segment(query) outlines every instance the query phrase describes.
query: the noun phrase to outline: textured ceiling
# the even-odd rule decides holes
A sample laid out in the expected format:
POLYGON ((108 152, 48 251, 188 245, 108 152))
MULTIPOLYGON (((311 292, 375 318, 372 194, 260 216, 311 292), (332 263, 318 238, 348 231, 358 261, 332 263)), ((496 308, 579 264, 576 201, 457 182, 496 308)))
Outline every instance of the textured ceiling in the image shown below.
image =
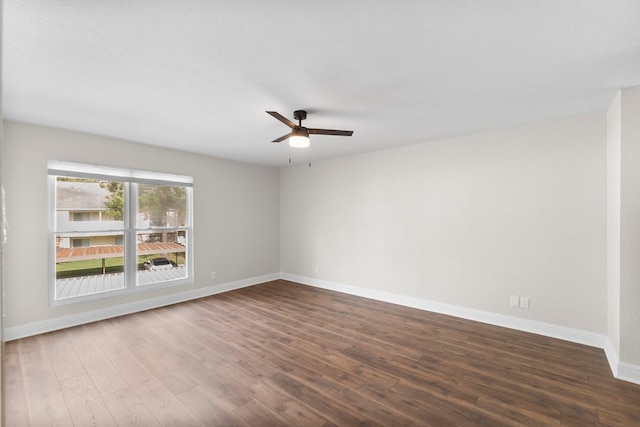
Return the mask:
POLYGON ((487 130, 605 110, 618 88, 640 85, 640 0, 578 0, 394 1, 366 0, 314 1, 176 0, 3 0, 3 110, 7 119, 71 129, 263 165, 286 166, 291 152, 294 162, 314 161, 487 130), (307 126, 355 130, 353 138, 312 135, 310 152, 270 143, 289 129, 264 112, 273 109, 292 119, 294 109, 308 109, 307 126))

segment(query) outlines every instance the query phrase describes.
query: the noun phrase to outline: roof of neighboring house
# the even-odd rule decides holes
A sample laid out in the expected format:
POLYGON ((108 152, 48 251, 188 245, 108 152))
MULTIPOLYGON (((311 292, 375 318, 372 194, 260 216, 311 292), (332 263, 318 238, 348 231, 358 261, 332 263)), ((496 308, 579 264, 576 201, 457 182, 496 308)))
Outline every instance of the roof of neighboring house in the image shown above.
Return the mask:
POLYGON ((99 182, 74 182, 58 181, 56 195, 56 210, 89 210, 93 211, 102 210, 106 210, 106 202, 110 192, 105 188, 101 188, 99 182))

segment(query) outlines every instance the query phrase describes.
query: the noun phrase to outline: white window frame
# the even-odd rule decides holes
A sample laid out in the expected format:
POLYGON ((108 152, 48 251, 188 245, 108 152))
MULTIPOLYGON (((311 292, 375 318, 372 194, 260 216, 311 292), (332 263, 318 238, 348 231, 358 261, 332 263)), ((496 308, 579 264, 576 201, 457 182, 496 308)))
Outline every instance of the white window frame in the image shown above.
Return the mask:
POLYGON ((160 288, 194 284, 193 253, 194 244, 193 221, 193 177, 187 176, 138 170, 51 160, 48 164, 49 200, 49 305, 60 305, 111 297, 119 295, 143 292, 160 288), (124 288, 110 291, 56 300, 56 260, 55 235, 61 231, 56 229, 56 179, 60 176, 124 182, 124 204, 123 225, 125 251, 124 288), (177 230, 177 228, 186 230, 187 237, 185 257, 186 276, 182 278, 141 285, 137 284, 137 232, 177 230), (186 187, 186 225, 182 227, 168 227, 138 228, 136 219, 137 196, 137 184, 147 184, 186 187))

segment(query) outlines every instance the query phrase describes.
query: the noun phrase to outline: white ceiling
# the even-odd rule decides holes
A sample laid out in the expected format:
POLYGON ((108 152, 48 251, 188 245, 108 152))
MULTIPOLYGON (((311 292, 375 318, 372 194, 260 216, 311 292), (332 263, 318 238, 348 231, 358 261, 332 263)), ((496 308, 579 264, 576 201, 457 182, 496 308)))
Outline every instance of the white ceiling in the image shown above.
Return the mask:
POLYGON ((273 109, 292 119, 294 109, 308 109, 307 127, 355 130, 352 138, 312 135, 310 155, 314 161, 487 130, 605 110, 618 88, 640 85, 640 1, 636 0, 402 0, 272 1, 224 0, 178 1, 174 0, 3 0, 3 110, 7 119, 71 129, 263 165, 286 166, 290 151, 295 162, 306 162, 310 152, 269 142, 288 132, 288 128, 264 112, 273 109))

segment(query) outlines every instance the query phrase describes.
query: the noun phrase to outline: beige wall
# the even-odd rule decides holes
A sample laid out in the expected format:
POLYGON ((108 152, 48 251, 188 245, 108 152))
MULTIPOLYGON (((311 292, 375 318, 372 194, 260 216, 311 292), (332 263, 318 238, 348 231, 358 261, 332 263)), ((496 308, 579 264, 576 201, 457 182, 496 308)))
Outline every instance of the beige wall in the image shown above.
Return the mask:
POLYGON ((607 251, 608 267, 608 337, 616 357, 621 362, 619 375, 623 377, 632 375, 638 381, 640 374, 640 287, 640 194, 640 171, 638 167, 638 159, 640 155, 640 88, 629 88, 617 93, 607 112, 607 204, 608 216, 607 221, 608 243, 607 251))
MULTIPOLYGON (((2 164, 2 177, 6 190, 7 214, 10 230, 4 253, 5 261, 4 279, 6 316, 4 326, 8 328, 77 315, 146 299, 279 272, 279 171, 274 168, 255 166, 172 150, 163 149, 110 138, 7 121, 5 125, 2 164), (195 283, 185 288, 169 288, 119 297, 111 297, 77 304, 49 307, 48 300, 47 238, 48 234, 47 161, 51 159, 190 175, 194 177, 194 259, 195 283), (213 270, 217 277, 211 280, 213 270)), ((176 141, 176 148, 180 149, 180 141, 176 141)))
POLYGON ((620 361, 638 366, 640 376, 640 163, 640 87, 621 90, 621 163, 620 210, 620 299, 620 361))
POLYGON ((607 333, 606 234, 606 114, 600 113, 505 130, 438 141, 327 161, 281 170, 281 272, 289 274, 511 316, 602 334, 607 333), (530 297, 530 309, 509 306, 509 295, 530 297))

